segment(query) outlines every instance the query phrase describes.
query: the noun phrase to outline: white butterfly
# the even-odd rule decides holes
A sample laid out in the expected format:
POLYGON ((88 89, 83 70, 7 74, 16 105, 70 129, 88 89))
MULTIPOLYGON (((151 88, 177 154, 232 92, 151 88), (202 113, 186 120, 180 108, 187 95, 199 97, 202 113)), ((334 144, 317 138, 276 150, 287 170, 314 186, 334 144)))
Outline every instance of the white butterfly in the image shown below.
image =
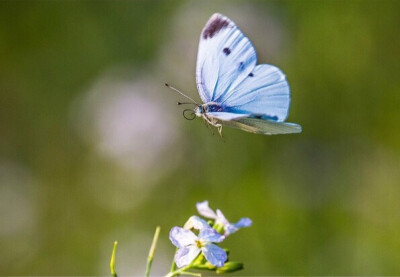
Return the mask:
POLYGON ((220 134, 224 125, 244 130, 249 132, 263 134, 277 134, 300 133, 302 129, 298 124, 283 122, 287 119, 290 102, 290 89, 285 76, 277 67, 266 64, 256 65, 257 61, 256 51, 249 40, 229 18, 220 14, 216 13, 209 20, 202 31, 200 39, 196 70, 196 81, 199 94, 204 104, 198 104, 191 98, 172 88, 192 101, 192 103, 177 103, 181 104, 194 104, 195 108, 191 111, 198 117, 202 117, 207 124, 217 127, 220 134))

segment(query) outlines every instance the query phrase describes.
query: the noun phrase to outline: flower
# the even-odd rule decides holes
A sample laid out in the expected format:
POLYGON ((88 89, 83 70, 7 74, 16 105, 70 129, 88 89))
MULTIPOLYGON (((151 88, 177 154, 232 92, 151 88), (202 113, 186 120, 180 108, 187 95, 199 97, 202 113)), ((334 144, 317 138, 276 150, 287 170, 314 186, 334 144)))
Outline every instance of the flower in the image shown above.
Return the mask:
POLYGON ((210 225, 204 220, 197 216, 191 216, 186 223, 185 223, 183 228, 189 230, 193 228, 193 229, 200 230, 207 228, 210 228, 210 225))
POLYGON ((200 215, 215 220, 215 225, 221 225, 224 227, 225 233, 224 235, 227 236, 235 232, 241 228, 251 226, 252 222, 251 219, 247 218, 242 218, 236 223, 231 223, 227 220, 222 212, 218 209, 217 209, 215 213, 209 206, 208 201, 204 201, 196 204, 196 207, 200 215))
POLYGON ((221 235, 215 230, 209 227, 201 229, 197 237, 192 231, 178 227, 173 227, 170 232, 169 237, 171 241, 178 249, 174 258, 175 262, 179 268, 189 265, 201 252, 208 262, 217 267, 222 267, 227 259, 227 254, 223 249, 212 243, 219 243, 223 241, 225 237, 221 235))

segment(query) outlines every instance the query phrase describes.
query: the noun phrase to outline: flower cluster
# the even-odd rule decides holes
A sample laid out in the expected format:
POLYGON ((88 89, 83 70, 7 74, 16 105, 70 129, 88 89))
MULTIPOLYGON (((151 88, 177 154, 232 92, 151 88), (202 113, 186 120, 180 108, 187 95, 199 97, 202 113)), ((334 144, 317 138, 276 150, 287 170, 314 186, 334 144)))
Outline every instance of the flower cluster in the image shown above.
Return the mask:
MULTIPOLYGON (((196 204, 199 215, 210 220, 206 221, 198 216, 191 216, 183 227, 174 227, 170 230, 169 237, 173 245, 177 247, 172 267, 169 273, 163 277, 173 277, 181 275, 200 276, 202 274, 188 271, 192 269, 215 271, 217 274, 237 271, 243 269, 243 263, 229 260, 229 250, 218 246, 217 244, 222 242, 229 236, 243 227, 247 227, 251 226, 252 222, 249 218, 242 218, 236 223, 230 223, 220 210, 213 211, 209 206, 208 201, 204 201, 196 204)), ((159 225, 156 229, 151 247, 148 256, 145 276, 150 277, 150 273, 160 232, 159 225)), ((115 241, 111 257, 110 267, 111 277, 117 277, 115 266, 115 260, 117 243, 115 241)))
POLYGON ((207 222, 198 216, 191 216, 183 227, 173 227, 170 232, 169 237, 172 243, 178 248, 174 257, 174 261, 179 269, 186 270, 190 268, 214 270, 218 273, 236 271, 243 267, 242 263, 228 261, 228 251, 216 245, 241 228, 251 226, 252 222, 249 218, 242 218, 236 223, 231 223, 227 220, 222 212, 218 209, 214 212, 209 206, 208 201, 204 201, 196 204, 199 214, 211 221, 207 222))

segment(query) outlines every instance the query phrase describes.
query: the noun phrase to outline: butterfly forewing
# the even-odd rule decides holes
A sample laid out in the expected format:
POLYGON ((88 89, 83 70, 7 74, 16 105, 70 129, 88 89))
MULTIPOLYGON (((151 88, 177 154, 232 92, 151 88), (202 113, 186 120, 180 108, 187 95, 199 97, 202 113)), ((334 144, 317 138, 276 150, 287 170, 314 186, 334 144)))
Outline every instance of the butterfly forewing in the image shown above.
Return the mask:
POLYGON ((273 119, 278 122, 282 122, 287 118, 290 102, 290 91, 289 86, 284 74, 277 67, 266 64, 262 64, 256 66, 250 76, 241 83, 233 90, 226 94, 226 96, 221 104, 226 105, 227 111, 237 113, 249 113, 253 115, 260 115, 266 118, 273 119))
POLYGON ((255 50, 251 43, 230 19, 220 14, 214 14, 209 20, 201 33, 197 60, 196 73, 196 81, 200 96, 204 103, 211 102, 221 102, 227 92, 233 89, 247 77, 255 67, 257 58, 255 50))

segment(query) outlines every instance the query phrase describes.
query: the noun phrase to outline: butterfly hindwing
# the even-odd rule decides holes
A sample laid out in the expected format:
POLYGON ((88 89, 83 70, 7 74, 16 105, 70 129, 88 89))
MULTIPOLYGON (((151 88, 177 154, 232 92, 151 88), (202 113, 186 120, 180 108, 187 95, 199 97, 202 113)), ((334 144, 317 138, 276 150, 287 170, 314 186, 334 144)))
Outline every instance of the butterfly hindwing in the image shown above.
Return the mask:
POLYGON ((269 120, 250 117, 242 117, 237 114, 232 113, 231 117, 228 113, 210 113, 211 117, 212 117, 220 121, 223 125, 243 130, 249 132, 259 134, 272 135, 277 134, 281 134, 300 133, 302 130, 301 126, 297 124, 284 122, 277 122, 269 120), (221 118, 219 114, 224 114, 221 118))
POLYGON ((236 24, 226 17, 220 14, 214 14, 208 21, 201 34, 198 53, 196 71, 196 81, 198 90, 201 98, 204 103, 211 102, 220 102, 226 93, 234 88, 243 81, 254 68, 257 61, 256 53, 254 48, 248 38, 237 28, 236 24))
POLYGON ((246 118, 242 118, 235 121, 241 126, 236 126, 236 128, 246 126, 246 128, 253 128, 253 133, 266 134, 272 135, 275 134, 281 134, 300 133, 302 130, 301 126, 297 124, 284 122, 277 122, 261 119, 248 117, 246 118))

